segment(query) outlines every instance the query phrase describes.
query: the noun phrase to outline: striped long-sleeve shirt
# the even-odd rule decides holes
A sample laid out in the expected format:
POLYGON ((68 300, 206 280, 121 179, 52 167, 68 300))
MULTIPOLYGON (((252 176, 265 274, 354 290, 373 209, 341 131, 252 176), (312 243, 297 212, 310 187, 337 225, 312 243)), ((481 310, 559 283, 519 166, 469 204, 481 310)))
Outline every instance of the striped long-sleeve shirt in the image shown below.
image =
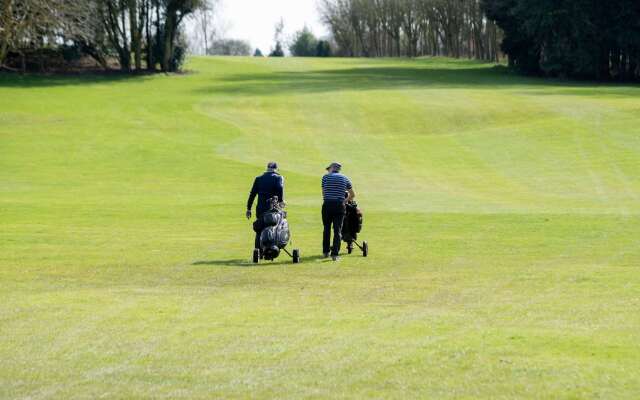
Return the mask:
POLYGON ((345 192, 350 189, 352 189, 352 185, 348 177, 340 173, 334 172, 325 174, 322 178, 322 187, 323 197, 324 201, 344 201, 345 197, 345 192))

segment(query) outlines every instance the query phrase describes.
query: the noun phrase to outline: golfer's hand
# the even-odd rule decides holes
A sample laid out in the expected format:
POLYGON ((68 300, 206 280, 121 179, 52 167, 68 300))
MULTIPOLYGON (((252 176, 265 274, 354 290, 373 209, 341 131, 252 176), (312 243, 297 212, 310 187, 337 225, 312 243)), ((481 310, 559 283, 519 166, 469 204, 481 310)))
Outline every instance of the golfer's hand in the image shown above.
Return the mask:
POLYGON ((251 210, 247 210, 246 213, 246 217, 247 219, 251 219, 252 214, 251 210))

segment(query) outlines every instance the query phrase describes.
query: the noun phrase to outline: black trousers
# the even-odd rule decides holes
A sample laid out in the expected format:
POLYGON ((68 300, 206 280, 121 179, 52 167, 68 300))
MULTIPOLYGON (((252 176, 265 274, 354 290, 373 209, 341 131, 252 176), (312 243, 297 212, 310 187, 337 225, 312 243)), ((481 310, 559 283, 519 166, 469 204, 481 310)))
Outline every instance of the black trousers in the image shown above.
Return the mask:
POLYGON ((324 227, 323 236, 323 253, 327 253, 331 252, 332 257, 339 255, 341 243, 341 232, 345 214, 345 204, 341 201, 324 201, 322 208, 322 219, 324 227), (333 226, 333 244, 330 249, 330 237, 332 228, 333 226))
MULTIPOLYGON (((259 249, 260 249, 260 239, 261 231, 257 231, 256 233, 255 231, 255 237, 254 248, 259 249)), ((263 214, 264 214, 264 211, 259 211, 261 212, 256 211, 256 220, 260 220, 261 219, 263 214)))

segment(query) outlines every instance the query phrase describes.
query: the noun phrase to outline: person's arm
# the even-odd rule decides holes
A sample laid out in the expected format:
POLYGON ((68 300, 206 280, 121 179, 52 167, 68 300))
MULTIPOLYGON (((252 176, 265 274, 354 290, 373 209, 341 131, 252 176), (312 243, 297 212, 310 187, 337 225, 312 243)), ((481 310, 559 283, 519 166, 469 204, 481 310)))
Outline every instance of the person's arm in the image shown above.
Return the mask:
POLYGON ((346 181, 347 197, 344 203, 347 203, 354 199, 355 197, 355 193, 353 189, 352 185, 349 179, 347 178, 346 177, 346 181))
POLYGON ((325 194, 325 179, 326 175, 325 174, 322 178, 321 182, 322 196, 324 200, 325 194))
POLYGON ((276 194, 278 197, 280 203, 284 203, 284 177, 280 176, 278 181, 276 185, 276 194))
POLYGON ((253 185, 248 198, 246 215, 247 219, 251 219, 251 213, 253 202, 257 194, 257 177, 254 181, 253 185))
POLYGON ((351 201, 355 198, 355 193, 353 189, 354 188, 349 188, 351 189, 347 189, 347 196, 346 201, 347 203, 351 201))

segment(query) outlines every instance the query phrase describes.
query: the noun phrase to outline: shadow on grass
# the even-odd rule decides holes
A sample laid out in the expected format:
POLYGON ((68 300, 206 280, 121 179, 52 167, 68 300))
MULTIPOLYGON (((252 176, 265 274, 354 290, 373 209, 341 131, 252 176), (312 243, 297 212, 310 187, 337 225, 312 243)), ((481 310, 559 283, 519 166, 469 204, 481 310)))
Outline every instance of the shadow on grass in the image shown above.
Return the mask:
MULTIPOLYGON (((284 254, 274 261, 266 261, 262 260, 257 264, 253 263, 251 260, 245 259, 210 260, 202 260, 191 263, 193 265, 207 265, 220 266, 243 267, 256 267, 274 265, 284 265, 289 264, 294 265, 290 257, 284 254)), ((321 260, 327 260, 321 255, 313 255, 315 256, 301 257, 301 263, 318 261, 321 260)))
POLYGON ((521 76, 503 66, 450 68, 429 68, 428 64, 418 63, 404 67, 362 67, 339 69, 295 72, 245 73, 228 76, 220 84, 196 88, 195 92, 203 94, 217 93, 251 95, 268 95, 286 93, 308 94, 347 90, 351 91, 380 90, 399 87, 412 88, 450 89, 461 88, 476 88, 497 89, 518 86, 528 86, 539 90, 543 87, 549 94, 568 95, 600 96, 609 94, 619 96, 640 96, 640 86, 631 84, 605 83, 574 81, 521 76))
POLYGON ((23 75, 16 73, 0 72, 0 87, 13 88, 27 88, 50 87, 81 85, 104 84, 123 82, 135 82, 142 83, 146 80, 144 78, 155 74, 147 73, 133 74, 114 71, 112 72, 104 72, 98 73, 94 72, 61 74, 27 74, 23 75))
POLYGON ((204 260, 193 262, 192 265, 205 265, 224 266, 247 267, 259 267, 261 264, 254 264, 251 260, 243 259, 229 259, 225 260, 204 260))

